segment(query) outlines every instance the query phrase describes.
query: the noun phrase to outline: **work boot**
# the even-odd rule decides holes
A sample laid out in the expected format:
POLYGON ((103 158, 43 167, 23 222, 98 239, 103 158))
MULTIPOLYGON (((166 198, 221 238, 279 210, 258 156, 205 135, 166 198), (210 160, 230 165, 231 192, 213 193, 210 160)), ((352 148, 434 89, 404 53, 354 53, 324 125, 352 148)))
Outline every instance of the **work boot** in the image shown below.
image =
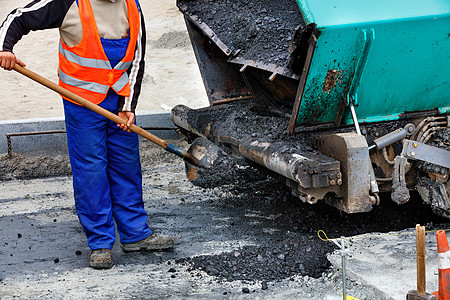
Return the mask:
POLYGON ((91 267, 97 269, 108 269, 112 267, 113 263, 112 259, 111 250, 109 249, 96 249, 91 252, 90 256, 90 260, 89 262, 91 267))
POLYGON ((121 249, 125 252, 147 251, 158 250, 164 250, 172 247, 174 243, 174 239, 172 236, 164 235, 159 235, 153 234, 145 239, 137 242, 131 243, 121 244, 121 249))

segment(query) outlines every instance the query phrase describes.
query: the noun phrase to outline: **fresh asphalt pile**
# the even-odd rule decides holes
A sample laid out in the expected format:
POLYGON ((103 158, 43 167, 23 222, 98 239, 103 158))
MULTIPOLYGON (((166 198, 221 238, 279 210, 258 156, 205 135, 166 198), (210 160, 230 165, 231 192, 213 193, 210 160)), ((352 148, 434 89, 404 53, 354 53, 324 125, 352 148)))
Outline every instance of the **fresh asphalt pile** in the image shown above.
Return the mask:
POLYGON ((334 248, 329 244, 325 244, 313 236, 295 235, 295 237, 282 238, 276 239, 270 239, 256 246, 245 246, 229 253, 223 253, 219 255, 203 256, 179 260, 180 263, 187 263, 191 265, 190 271, 198 269, 204 270, 208 274, 216 277, 220 280, 234 281, 235 280, 241 280, 254 282, 259 281, 267 282, 279 280, 291 277, 296 275, 309 276, 314 278, 318 278, 329 269, 330 265, 326 258, 326 254, 332 252, 334 248))
POLYGON ((259 0, 255 1, 247 0, 230 0, 212 1, 197 0, 186 2, 189 12, 199 17, 201 21, 206 23, 221 40, 230 48, 234 50, 240 50, 238 56, 243 59, 263 62, 267 64, 274 64, 285 67, 288 63, 289 59, 289 54, 288 50, 295 30, 298 26, 305 26, 304 22, 297 4, 295 0, 259 0))
MULTIPOLYGON (((384 232, 397 231, 413 227, 417 224, 427 224, 427 229, 431 230, 435 228, 436 224, 444 224, 446 220, 435 215, 428 206, 424 205, 417 193, 413 193, 411 201, 399 207, 390 200, 390 195, 382 195, 382 204, 374 208, 372 212, 361 214, 345 214, 325 204, 307 205, 291 195, 289 190, 283 187, 284 183, 259 170, 252 169, 251 181, 243 181, 229 185, 222 185, 220 189, 215 189, 223 200, 210 204, 220 210, 226 209, 230 215, 245 217, 244 209, 263 211, 269 216, 264 221, 274 231, 269 233, 260 233, 258 245, 252 246, 246 246, 230 252, 209 256, 199 256, 191 258, 184 258, 179 261, 190 265, 192 269, 202 270, 218 279, 227 281, 242 280, 253 282, 258 281, 273 281, 285 279, 297 274, 305 275, 316 278, 320 277, 331 267, 325 256, 337 248, 331 243, 326 243, 318 239, 317 234, 318 230, 324 230, 330 239, 342 236, 350 236, 373 232, 384 232), (255 172, 259 172, 260 178, 256 179, 255 172)), ((228 227, 236 232, 250 230, 234 222, 228 227)), ((241 180, 246 177, 240 176, 241 180)))

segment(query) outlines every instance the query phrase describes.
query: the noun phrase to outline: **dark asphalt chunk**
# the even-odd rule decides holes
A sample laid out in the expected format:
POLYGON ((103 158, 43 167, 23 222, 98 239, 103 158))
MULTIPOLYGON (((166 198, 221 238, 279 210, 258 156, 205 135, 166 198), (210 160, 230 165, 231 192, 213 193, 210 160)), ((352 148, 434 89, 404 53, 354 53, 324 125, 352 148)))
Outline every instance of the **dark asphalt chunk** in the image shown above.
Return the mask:
POLYGON ((332 252, 334 247, 312 237, 302 236, 300 235, 295 238, 276 239, 264 242, 256 246, 246 246, 237 250, 242 254, 238 256, 235 255, 236 251, 209 256, 198 256, 184 261, 192 266, 192 270, 201 268, 210 275, 215 276, 222 280, 230 281, 241 280, 252 282, 264 280, 265 281, 274 281, 284 279, 296 275, 308 275, 315 278, 319 277, 328 269, 330 265, 326 258, 326 254, 332 252), (309 253, 308 249, 315 249, 314 253, 309 253))
POLYGON ((192 1, 181 2, 186 4, 188 8, 188 12, 198 16, 202 22, 206 23, 212 30, 218 38, 222 40, 228 47, 234 50, 240 50, 238 56, 246 60, 260 61, 269 64, 275 64, 284 67, 288 66, 289 54, 288 49, 290 45, 293 34, 298 26, 305 27, 305 23, 303 19, 299 8, 295 0, 235 0, 213 1, 196 0, 192 1))

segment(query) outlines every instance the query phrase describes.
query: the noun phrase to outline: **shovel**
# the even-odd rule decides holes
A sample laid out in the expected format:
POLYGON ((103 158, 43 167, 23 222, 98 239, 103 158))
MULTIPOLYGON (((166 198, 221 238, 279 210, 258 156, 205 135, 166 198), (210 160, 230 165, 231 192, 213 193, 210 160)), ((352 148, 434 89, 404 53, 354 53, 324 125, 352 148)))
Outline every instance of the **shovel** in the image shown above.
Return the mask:
MULTIPOLYGON (((95 112, 116 123, 126 125, 127 121, 95 104, 58 85, 39 75, 15 63, 14 70, 54 91, 83 106, 95 112)), ((176 155, 184 159, 190 166, 205 168, 211 168, 211 167, 206 160, 200 160, 191 155, 190 153, 146 131, 140 127, 133 124, 127 128, 129 128, 129 130, 145 138, 166 150, 167 151, 176 155)))

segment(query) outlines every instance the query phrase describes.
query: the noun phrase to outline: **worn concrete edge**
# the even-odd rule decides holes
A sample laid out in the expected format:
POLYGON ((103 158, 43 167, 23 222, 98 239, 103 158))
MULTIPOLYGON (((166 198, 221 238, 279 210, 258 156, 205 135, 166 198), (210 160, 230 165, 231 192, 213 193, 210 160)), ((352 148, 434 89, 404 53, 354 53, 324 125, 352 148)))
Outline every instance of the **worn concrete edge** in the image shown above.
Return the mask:
MULTIPOLYGON (((377 244, 381 241, 394 245, 394 244, 398 244, 398 240, 390 241, 387 239, 401 236, 404 238, 409 238, 407 242, 411 244, 411 248, 415 246, 415 235, 414 228, 409 228, 400 231, 385 233, 374 232, 369 234, 350 236, 346 238, 350 244, 350 247, 346 249, 351 253, 346 262, 346 277, 351 280, 371 289, 377 295, 378 299, 389 300, 394 300, 398 299, 393 295, 391 290, 383 288, 375 284, 368 279, 367 278, 368 274, 363 271, 358 270, 358 264, 362 264, 374 268, 383 268, 383 264, 367 265, 366 256, 369 253, 363 254, 363 262, 356 252, 361 251, 365 251, 361 244, 364 243, 364 237, 375 240, 377 244), (355 257, 353 254, 355 251, 355 257)), ((341 250, 338 249, 327 255, 327 258, 334 268, 342 272, 342 261, 341 250)), ((415 256, 409 260, 411 260, 412 264, 403 266, 404 269, 410 269, 411 272, 416 273, 415 256)), ((405 286, 405 297, 408 290, 413 290, 414 286, 409 287, 405 286)), ((433 253, 428 243, 426 252, 433 253)), ((427 269, 431 266, 427 260, 427 269)), ((435 268, 437 271, 437 261, 435 268)), ((386 277, 387 280, 390 277, 386 277)))
MULTIPOLYGON (((384 292, 376 286, 370 283, 357 273, 351 270, 352 269, 348 267, 347 266, 346 271, 347 278, 364 286, 367 287, 371 288, 375 293, 379 299, 391 300, 395 300, 395 299, 391 297, 384 292)), ((336 250, 331 254, 327 255, 327 258, 336 270, 341 270, 342 273, 342 262, 341 257, 340 250, 336 250)), ((342 289, 342 287, 338 288, 342 289)))
MULTIPOLYGON (((30 155, 41 155, 39 154, 56 155, 67 154, 67 145, 66 134, 53 134, 22 136, 17 136, 11 137, 12 152, 19 153, 30 155)), ((64 117, 55 117, 51 118, 29 119, 0 121, 0 154, 4 154, 8 152, 8 148, 6 134, 11 133, 61 130, 65 130, 65 126, 64 117)), ((170 119, 170 113, 152 113, 146 112, 144 113, 137 113, 136 118, 138 125, 142 127, 151 127, 174 128, 175 126, 170 119)), ((163 139, 174 140, 181 138, 174 130, 151 130, 150 132, 163 139)))

